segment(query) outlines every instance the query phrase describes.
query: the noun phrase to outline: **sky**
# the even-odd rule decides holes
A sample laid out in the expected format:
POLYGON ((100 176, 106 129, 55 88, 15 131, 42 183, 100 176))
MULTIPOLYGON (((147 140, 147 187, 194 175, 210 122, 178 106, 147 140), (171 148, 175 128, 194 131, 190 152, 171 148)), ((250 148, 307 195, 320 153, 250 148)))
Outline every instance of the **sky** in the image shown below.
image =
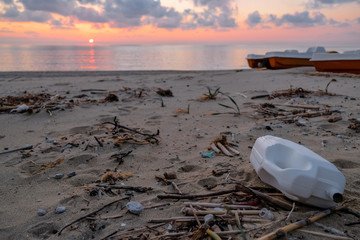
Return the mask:
POLYGON ((55 44, 84 44, 89 43, 89 39, 94 39, 94 44, 126 44, 208 42, 327 42, 360 43, 360 0, 191 0, 0 0, 0 44, 28 44, 32 45, 55 44))

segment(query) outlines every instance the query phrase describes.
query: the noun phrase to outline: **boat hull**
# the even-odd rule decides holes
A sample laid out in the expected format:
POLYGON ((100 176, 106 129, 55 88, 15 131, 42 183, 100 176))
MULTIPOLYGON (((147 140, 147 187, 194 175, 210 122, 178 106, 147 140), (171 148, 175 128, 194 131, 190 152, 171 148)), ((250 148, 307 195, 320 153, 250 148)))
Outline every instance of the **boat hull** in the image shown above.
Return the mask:
POLYGON ((313 64, 316 70, 320 72, 325 72, 346 73, 351 73, 360 74, 360 59, 358 60, 333 60, 325 61, 327 60, 321 61, 312 61, 313 64))
POLYGON ((268 60, 263 58, 264 59, 247 59, 248 64, 250 68, 259 68, 268 67, 269 63, 268 65, 268 60))
POLYGON ((310 62, 310 59, 304 58, 296 58, 278 57, 270 57, 268 59, 270 67, 274 69, 283 69, 299 67, 313 66, 312 62, 310 62))

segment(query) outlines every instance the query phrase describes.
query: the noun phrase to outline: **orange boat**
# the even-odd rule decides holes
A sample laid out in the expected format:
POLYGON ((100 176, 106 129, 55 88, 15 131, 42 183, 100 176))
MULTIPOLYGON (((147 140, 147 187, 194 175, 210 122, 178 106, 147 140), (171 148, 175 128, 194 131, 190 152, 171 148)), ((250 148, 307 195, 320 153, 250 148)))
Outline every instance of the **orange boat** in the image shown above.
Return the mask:
POLYGON ((309 61, 312 57, 314 53, 324 53, 326 52, 324 47, 312 47, 307 50, 307 51, 302 53, 297 51, 298 50, 286 50, 282 52, 269 52, 265 54, 265 59, 268 59, 269 64, 270 68, 275 69, 282 69, 298 67, 311 66, 313 66, 312 62, 309 61))
POLYGON ((330 72, 351 73, 360 74, 360 50, 355 51, 348 51, 341 54, 339 53, 318 53, 314 54, 310 61, 312 62, 316 70, 320 72, 330 72))
POLYGON ((269 65, 268 61, 269 60, 265 59, 265 55, 249 54, 248 55, 246 59, 250 68, 259 68, 268 67, 269 65))

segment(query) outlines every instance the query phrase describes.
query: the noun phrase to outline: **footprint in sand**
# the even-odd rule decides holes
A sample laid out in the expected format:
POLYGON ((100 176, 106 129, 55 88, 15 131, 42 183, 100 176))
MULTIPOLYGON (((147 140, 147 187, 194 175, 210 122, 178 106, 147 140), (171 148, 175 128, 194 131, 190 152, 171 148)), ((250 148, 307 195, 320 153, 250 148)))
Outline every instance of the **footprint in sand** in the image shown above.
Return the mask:
POLYGON ((215 178, 209 177, 211 178, 206 178, 202 179, 197 182, 198 184, 199 185, 205 188, 212 188, 217 185, 217 180, 215 178))
POLYGON ((91 162, 95 157, 94 155, 88 154, 83 154, 85 155, 81 155, 70 158, 67 162, 69 165, 77 166, 81 164, 87 164, 91 162))
POLYGON ((90 126, 82 126, 78 127, 75 127, 70 129, 70 133, 73 134, 83 133, 88 131, 92 129, 91 128, 90 126))
POLYGON ((360 163, 358 163, 351 161, 342 159, 338 159, 332 162, 332 163, 339 168, 345 169, 349 169, 360 168, 360 163))
POLYGON ((57 231, 56 228, 55 224, 53 223, 42 222, 31 227, 28 231, 28 232, 38 239, 47 239, 57 231))
POLYGON ((197 171, 201 169, 201 167, 197 165, 186 165, 181 167, 177 170, 180 172, 192 172, 197 171))

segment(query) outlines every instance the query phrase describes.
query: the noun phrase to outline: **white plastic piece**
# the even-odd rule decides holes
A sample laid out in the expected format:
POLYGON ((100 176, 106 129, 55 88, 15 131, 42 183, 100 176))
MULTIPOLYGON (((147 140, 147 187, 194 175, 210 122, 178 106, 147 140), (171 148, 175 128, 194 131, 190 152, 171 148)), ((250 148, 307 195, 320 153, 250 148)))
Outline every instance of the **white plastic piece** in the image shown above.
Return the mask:
POLYGON ((270 185, 278 189, 289 198, 296 201, 323 208, 336 207, 336 203, 342 201, 342 195, 344 191, 346 180, 343 174, 331 163, 309 149, 303 146, 285 139, 268 135, 257 139, 252 149, 250 160, 261 180, 270 185))
POLYGON ((23 105, 19 105, 17 108, 13 109, 10 111, 11 113, 14 112, 22 113, 23 112, 28 111, 29 107, 25 104, 21 104, 23 105))
POLYGON ((272 212, 266 208, 262 208, 260 211, 259 216, 264 219, 269 220, 274 220, 275 217, 274 216, 272 212))

